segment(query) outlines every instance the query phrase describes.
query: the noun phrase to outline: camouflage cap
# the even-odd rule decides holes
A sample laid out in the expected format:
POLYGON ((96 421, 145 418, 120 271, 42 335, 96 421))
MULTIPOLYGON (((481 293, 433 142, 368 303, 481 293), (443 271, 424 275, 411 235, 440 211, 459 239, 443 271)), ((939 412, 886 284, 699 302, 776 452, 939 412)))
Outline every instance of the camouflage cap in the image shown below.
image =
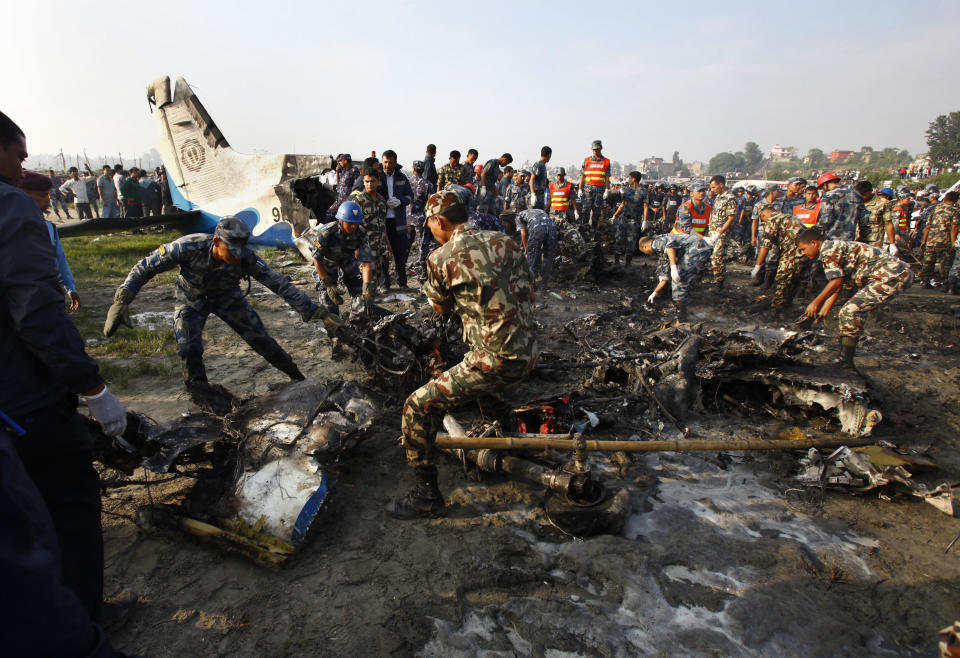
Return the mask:
POLYGON ((348 153, 342 153, 337 156, 337 161, 343 160, 347 160, 348 162, 352 162, 352 158, 350 154, 348 153))
POLYGON ((530 171, 525 169, 522 169, 518 172, 522 175, 530 176, 530 171))
POLYGON ((561 175, 566 176, 566 172, 564 167, 560 167, 557 171, 557 175, 561 175))
POLYGON ((705 191, 708 187, 701 181, 698 181, 691 183, 689 189, 692 191, 705 191))
POLYGON ((904 199, 909 198, 912 196, 909 190, 901 190, 897 192, 897 198, 900 199, 904 199))
POLYGON ((467 196, 469 192, 460 186, 452 185, 445 189, 430 196, 426 203, 424 211, 426 221, 436 215, 442 215, 452 222, 457 223, 465 221, 467 217, 467 196))
POLYGON ((412 167, 414 171, 423 171, 425 167, 425 165, 423 161, 419 160, 414 160, 412 164, 412 167))
POLYGON ((603 148, 601 140, 594 140, 591 145, 591 149, 601 149, 603 148))
POLYGON ((21 189, 31 191, 37 191, 44 192, 50 190, 53 184, 50 178, 35 171, 23 170, 23 179, 20 185, 21 189))
POLYGON ((787 183, 788 184, 801 183, 805 182, 801 177, 795 176, 790 178, 786 181, 787 183))
POLYGON ((778 191, 779 193, 780 188, 778 184, 776 183, 768 183, 765 187, 763 192, 768 193, 772 191, 778 191))
POLYGON ((224 242, 231 253, 235 256, 239 257, 243 256, 246 249, 246 245, 250 237, 251 233, 250 229, 247 224, 240 219, 234 216, 224 216, 218 223, 215 230, 214 235, 224 242))

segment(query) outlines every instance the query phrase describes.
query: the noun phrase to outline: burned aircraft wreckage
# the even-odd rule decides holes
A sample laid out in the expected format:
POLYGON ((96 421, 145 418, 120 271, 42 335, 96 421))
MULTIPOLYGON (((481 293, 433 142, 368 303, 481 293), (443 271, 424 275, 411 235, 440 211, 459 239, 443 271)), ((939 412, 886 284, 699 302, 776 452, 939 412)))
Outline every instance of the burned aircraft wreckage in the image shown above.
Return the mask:
MULTIPOLYGON (((798 455, 808 451, 799 476, 800 487, 853 484, 878 486, 908 482, 910 473, 868 469, 856 456, 838 464, 833 448, 851 448, 877 442, 869 435, 882 417, 872 405, 869 385, 858 373, 805 363, 802 355, 822 340, 815 332, 778 330, 753 326, 724 331, 696 325, 644 326, 637 312, 617 310, 577 317, 561 329, 571 353, 544 352, 532 376, 541 382, 572 381, 565 391, 516 407, 507 418, 487 419, 467 408, 446 419, 437 445, 477 473, 498 472, 543 488, 545 516, 563 532, 576 536, 619 532, 630 509, 630 496, 622 483, 611 481, 595 454, 670 451, 796 450, 798 455), (737 420, 782 428, 757 437, 707 438, 704 426, 737 428, 737 420), (622 435, 627 426, 629 440, 604 440, 603 436, 622 435), (841 477, 845 464, 862 479, 841 477)), ((153 472, 191 475, 196 481, 181 505, 146 505, 135 512, 140 526, 173 528, 209 539, 270 565, 285 562, 304 541, 335 484, 332 467, 387 418, 396 418, 406 393, 460 360, 466 351, 458 318, 411 310, 396 313, 375 306, 371 314, 352 314, 352 332, 345 337, 356 362, 370 376, 361 382, 314 379, 287 384, 263 396, 234 402, 225 415, 193 413, 161 425, 134 413, 124 438, 114 443, 95 431, 103 465, 129 473, 138 466, 153 472)), ((925 497, 949 514, 953 499, 950 490, 935 490, 925 497)))

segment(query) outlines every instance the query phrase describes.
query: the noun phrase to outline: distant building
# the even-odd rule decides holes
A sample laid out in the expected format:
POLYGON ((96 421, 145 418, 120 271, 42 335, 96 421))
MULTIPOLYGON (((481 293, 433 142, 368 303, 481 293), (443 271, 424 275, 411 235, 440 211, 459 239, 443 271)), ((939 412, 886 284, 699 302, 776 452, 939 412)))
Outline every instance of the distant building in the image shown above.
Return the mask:
POLYGON ((796 156, 794 147, 784 147, 779 144, 775 144, 771 149, 769 153, 769 158, 774 161, 781 160, 790 160, 795 158, 796 156))
POLYGON ((832 150, 829 157, 829 163, 840 163, 845 162, 848 158, 854 154, 854 151, 846 150, 832 150))
POLYGON ((705 163, 701 161, 695 161, 686 165, 693 177, 703 177, 706 167, 705 163))

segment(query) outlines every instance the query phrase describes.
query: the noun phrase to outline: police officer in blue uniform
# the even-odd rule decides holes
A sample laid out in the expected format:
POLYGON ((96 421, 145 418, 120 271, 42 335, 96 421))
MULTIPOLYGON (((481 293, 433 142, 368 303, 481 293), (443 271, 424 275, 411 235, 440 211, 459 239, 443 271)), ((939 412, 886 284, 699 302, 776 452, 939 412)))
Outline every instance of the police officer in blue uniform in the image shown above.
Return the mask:
POLYGON ((359 204, 348 200, 337 209, 336 220, 320 227, 317 234, 313 256, 316 271, 324 290, 321 296, 321 302, 331 314, 339 314, 339 307, 344 301, 338 289, 338 275, 342 274, 343 282, 352 298, 360 296, 366 306, 372 302, 375 287, 372 280, 372 264, 373 258, 366 231, 363 227, 364 215, 359 204))
POLYGON ((122 322, 130 326, 128 307, 144 284, 155 275, 179 266, 180 272, 176 282, 175 333, 187 391, 198 405, 220 415, 229 410, 212 402, 207 394, 210 389, 203 360, 202 330, 210 313, 218 316, 235 331, 260 355, 295 381, 305 379, 291 358, 267 332, 260 318, 246 300, 240 285, 241 278, 250 276, 281 297, 307 321, 321 318, 332 334, 343 325, 338 317, 321 308, 283 276, 273 270, 246 245, 250 235, 250 228, 236 216, 225 216, 219 222, 213 235, 193 234, 161 246, 136 264, 116 292, 104 326, 104 334, 111 337, 122 322))
POLYGON ((85 354, 83 339, 67 317, 59 284, 54 251, 38 205, 18 187, 27 150, 24 132, 0 112, 0 233, 4 236, 0 243, 0 361, 3 365, 0 398, 0 579, 0 652, 5 655, 116 656, 96 624, 103 598, 103 548, 101 531, 99 478, 93 467, 93 442, 77 410, 77 395, 85 396, 90 413, 110 436, 120 436, 126 427, 126 411, 104 384, 95 362, 85 354))

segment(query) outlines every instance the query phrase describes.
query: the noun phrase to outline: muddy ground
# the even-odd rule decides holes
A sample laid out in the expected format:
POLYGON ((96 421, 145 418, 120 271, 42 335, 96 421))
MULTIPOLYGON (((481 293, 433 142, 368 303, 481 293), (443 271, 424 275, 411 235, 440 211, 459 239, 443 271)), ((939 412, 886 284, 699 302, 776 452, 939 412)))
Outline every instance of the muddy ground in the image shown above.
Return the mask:
MULTIPOLYGON (((134 479, 164 480, 149 487, 136 484, 108 488, 104 501, 107 593, 135 590, 141 601, 125 621, 108 629, 119 649, 149 656, 222 655, 226 656, 389 655, 466 656, 682 655, 933 656, 937 631, 960 617, 960 543, 945 554, 948 543, 960 533, 960 522, 922 503, 835 492, 795 499, 787 495, 800 453, 659 453, 629 458, 597 457, 591 463, 609 482, 629 487, 633 511, 620 534, 581 540, 562 535, 545 517, 540 488, 489 475, 479 480, 451 458, 442 459, 439 482, 448 499, 447 517, 403 523, 382 513, 387 500, 410 487, 411 475, 398 448, 399 408, 393 405, 366 440, 335 468, 332 493, 300 554, 276 571, 181 534, 139 530, 129 519, 136 504, 179 501, 194 481, 136 471, 134 479)), ((874 383, 884 419, 875 436, 923 451, 941 466, 923 479, 930 484, 959 481, 958 414, 959 299, 917 287, 899 296, 869 327, 857 362, 874 383)), ((669 302, 649 311, 641 303, 651 287, 652 264, 641 260, 606 284, 580 283, 558 285, 559 300, 541 291, 537 308, 545 350, 572 363, 579 349, 562 325, 587 313, 613 311, 621 340, 649 330, 672 315, 669 302)), ((307 376, 369 379, 351 361, 329 361, 329 342, 317 325, 304 325, 282 301, 254 285, 253 299, 271 333, 294 355, 307 376)), ((207 328, 207 364, 212 378, 242 396, 261 394, 285 379, 242 343, 221 321, 212 318, 207 328)), ((742 310, 756 295, 743 266, 731 265, 731 286, 721 299, 709 284, 696 293, 690 311, 704 331, 749 323, 742 310)), ((190 409, 175 367, 165 376, 135 376, 121 393, 126 406, 165 422, 190 409)), ((596 412, 614 413, 617 423, 595 431, 596 438, 679 437, 678 430, 643 401, 583 404, 596 412)), ((693 438, 772 437, 787 426, 778 419, 699 411, 686 420, 693 438)), ((580 388, 590 369, 571 367, 532 377, 506 393, 516 403, 580 388)), ((172 311, 172 285, 150 283, 136 300, 133 312, 172 311)), ((835 318, 824 328, 827 348, 808 354, 813 363, 833 357, 835 318)), ((85 295, 87 305, 108 307, 113 283, 85 295)), ((291 264, 282 270, 311 290, 305 267, 291 264)), ((424 304, 420 299, 383 304, 397 309, 424 304)), ((772 327, 783 325, 762 314, 752 318, 772 327)))

